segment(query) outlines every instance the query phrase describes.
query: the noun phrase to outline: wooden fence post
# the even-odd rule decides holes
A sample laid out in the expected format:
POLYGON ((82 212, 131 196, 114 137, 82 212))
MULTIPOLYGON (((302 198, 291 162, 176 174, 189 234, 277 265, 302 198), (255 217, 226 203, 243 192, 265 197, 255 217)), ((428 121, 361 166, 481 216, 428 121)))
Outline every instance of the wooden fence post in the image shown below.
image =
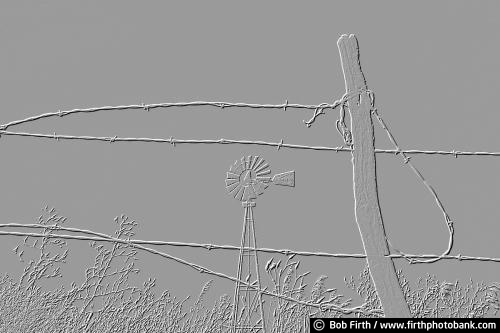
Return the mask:
POLYGON ((410 312, 398 280, 394 264, 391 258, 385 257, 389 252, 379 204, 376 174, 376 163, 374 143, 374 132, 371 114, 371 105, 369 96, 366 91, 367 87, 364 75, 361 69, 359 58, 359 45, 355 35, 342 35, 337 43, 341 58, 346 90, 348 94, 354 93, 356 95, 348 100, 348 107, 351 119, 351 130, 353 146, 352 156, 353 172, 353 185, 355 201, 355 217, 361 236, 371 276, 386 317, 411 317, 410 312))

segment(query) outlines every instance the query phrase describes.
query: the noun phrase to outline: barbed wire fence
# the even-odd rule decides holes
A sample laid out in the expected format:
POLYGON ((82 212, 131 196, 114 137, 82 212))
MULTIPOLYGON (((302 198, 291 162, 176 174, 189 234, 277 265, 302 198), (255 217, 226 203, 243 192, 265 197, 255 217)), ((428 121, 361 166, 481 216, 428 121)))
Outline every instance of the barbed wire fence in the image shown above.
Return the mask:
MULTIPOLYGON (((401 156, 403 164, 410 168, 431 195, 443 215, 443 219, 449 233, 447 244, 441 254, 414 254, 406 253, 392 245, 390 240, 386 238, 388 245, 395 252, 383 256, 387 258, 407 260, 411 264, 426 264, 444 260, 491 262, 500 263, 500 257, 473 256, 460 254, 451 255, 454 238, 453 222, 436 191, 411 160, 411 155, 436 155, 443 156, 500 157, 500 152, 479 151, 402 149, 375 105, 375 93, 368 89, 362 89, 345 93, 341 98, 329 103, 323 103, 312 105, 289 103, 287 99, 283 104, 268 104, 201 101, 147 104, 139 104, 60 110, 13 121, 0 125, 0 136, 17 136, 52 140, 95 141, 106 143, 140 142, 145 143, 167 143, 173 146, 187 144, 199 144, 246 145, 265 146, 280 149, 327 151, 339 153, 354 153, 351 134, 344 122, 344 115, 348 102, 365 93, 370 99, 371 116, 375 118, 393 145, 394 149, 374 149, 375 154, 389 154, 401 156), (277 142, 220 138, 208 139, 156 138, 142 137, 88 136, 51 133, 36 133, 11 131, 10 128, 23 124, 32 123, 42 119, 57 117, 66 117, 71 115, 129 110, 147 111, 158 110, 166 110, 174 108, 198 108, 206 107, 207 111, 226 110, 241 108, 252 110, 263 109, 286 112, 289 108, 313 113, 311 117, 303 122, 307 127, 311 127, 320 116, 325 114, 326 110, 340 110, 340 115, 337 128, 345 144, 337 147, 304 145, 288 143, 283 139, 277 142)), ((328 303, 328 301, 317 303, 297 299, 269 291, 265 288, 260 289, 250 283, 155 249, 148 246, 163 246, 196 248, 211 251, 223 250, 228 251, 240 251, 240 247, 232 245, 209 244, 169 241, 130 239, 125 240, 94 231, 77 228, 63 227, 59 225, 49 225, 14 223, 0 224, 0 229, 43 229, 42 232, 8 231, 0 231, 0 235, 19 237, 57 238, 101 242, 123 243, 140 250, 177 262, 201 273, 240 283, 265 295, 323 310, 327 309, 339 311, 344 314, 361 313, 365 315, 376 314, 380 315, 384 312, 378 309, 366 310, 363 305, 347 308, 328 303)), ((312 252, 289 249, 260 248, 245 248, 245 250, 277 254, 311 257, 366 259, 368 254, 360 253, 340 253, 312 252)))

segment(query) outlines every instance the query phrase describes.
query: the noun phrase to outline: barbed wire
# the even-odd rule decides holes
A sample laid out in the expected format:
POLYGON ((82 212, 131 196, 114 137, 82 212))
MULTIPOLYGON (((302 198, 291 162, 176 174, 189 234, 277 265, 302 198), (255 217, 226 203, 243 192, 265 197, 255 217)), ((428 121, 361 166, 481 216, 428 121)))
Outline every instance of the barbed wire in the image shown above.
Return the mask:
POLYGON ((308 121, 303 121, 307 124, 312 123, 317 116, 323 113, 324 109, 333 109, 340 105, 341 101, 335 101, 331 104, 327 103, 323 103, 316 105, 310 105, 291 103, 287 101, 282 104, 266 104, 244 103, 222 102, 197 101, 189 102, 158 103, 154 104, 137 104, 114 106, 106 106, 87 108, 77 108, 69 110, 61 110, 54 112, 50 112, 13 121, 0 125, 0 129, 6 130, 10 127, 35 121, 46 118, 67 116, 72 114, 81 113, 93 113, 105 111, 130 110, 142 110, 149 111, 153 109, 163 108, 184 107, 209 106, 215 107, 220 109, 235 108, 266 109, 272 109, 279 110, 296 109, 315 110, 315 116, 308 121))
POLYGON ((452 249, 454 240, 454 228, 453 223, 437 194, 435 190, 424 177, 420 171, 414 165, 406 154, 402 152, 394 136, 391 132, 375 106, 375 95, 373 91, 367 90, 367 93, 370 99, 371 114, 373 114, 377 119, 380 125, 386 133, 389 139, 400 156, 402 157, 404 164, 408 165, 432 195, 438 207, 442 213, 449 233, 448 244, 446 248, 440 256, 432 259, 418 259, 404 252, 393 246, 388 238, 386 236, 386 240, 389 246, 399 254, 406 258, 410 264, 415 263, 433 263, 439 261, 445 256, 449 255, 452 249))
POLYGON ((335 147, 315 146, 292 144, 284 143, 283 139, 279 142, 268 142, 264 141, 224 139, 225 138, 211 139, 177 139, 171 136, 170 138, 158 138, 136 137, 101 136, 85 136, 65 135, 58 134, 56 133, 50 134, 19 132, 15 132, 0 130, 0 135, 31 137, 59 140, 71 140, 94 141, 106 142, 110 143, 117 142, 134 142, 157 143, 168 143, 174 146, 178 144, 231 144, 267 146, 276 147, 278 150, 282 148, 313 150, 324 150, 340 152, 343 151, 352 151, 348 148, 342 147, 335 147))
MULTIPOLYGON (((334 253, 322 252, 302 251, 286 249, 260 248, 244 247, 243 250, 255 251, 265 253, 275 253, 290 256, 295 255, 308 257, 309 256, 337 258, 351 258, 364 259, 368 256, 362 253, 334 253)), ((209 251, 216 250, 221 250, 240 251, 240 246, 230 245, 224 245, 205 243, 182 242, 150 240, 130 239, 129 242, 140 245, 151 245, 180 247, 201 248, 209 251)), ((500 262, 500 258, 479 256, 472 256, 459 254, 455 255, 419 254, 388 254, 382 256, 395 259, 407 259, 404 257, 427 259, 440 258, 449 260, 468 261, 500 262)), ((68 227, 60 227, 56 225, 25 224, 17 223, 8 223, 6 224, 0 224, 0 228, 28 228, 58 230, 62 230, 70 232, 90 234, 101 237, 105 235, 88 230, 68 227)), ((0 235, 8 235, 8 232, 0 231, 0 235)), ((64 236, 71 236, 69 235, 61 235, 64 236)))
POLYGON ((473 151, 463 151, 453 150, 449 151, 439 150, 421 150, 409 149, 407 150, 403 149, 397 150, 399 149, 375 149, 375 153, 398 154, 406 154, 406 155, 410 154, 439 155, 445 155, 452 156, 456 158, 459 156, 493 156, 500 157, 500 152, 473 151))
POLYGON ((46 118, 55 117, 61 117, 78 113, 92 113, 105 111, 128 110, 142 110, 149 111, 153 109, 162 108, 208 106, 215 107, 220 109, 235 108, 268 109, 282 110, 293 109, 314 110, 313 116, 308 120, 303 121, 307 127, 311 126, 319 115, 324 114, 324 109, 334 109, 345 103, 349 99, 357 95, 355 91, 350 93, 346 93, 339 99, 330 104, 328 103, 322 103, 315 105, 300 104, 294 103, 289 103, 287 99, 284 104, 269 104, 222 102, 201 101, 181 102, 172 102, 149 104, 137 104, 113 106, 106 106, 87 108, 77 108, 69 110, 59 110, 55 112, 49 112, 9 122, 0 126, 0 130, 5 130, 10 127, 35 121, 46 118))
POLYGON ((218 272, 197 264, 190 262, 178 257, 135 243, 127 239, 116 238, 109 235, 88 230, 80 230, 73 228, 68 228, 57 225, 38 225, 38 227, 54 231, 72 229, 84 234, 95 235, 93 236, 81 236, 46 233, 12 232, 14 231, 4 232, 0 230, 0 235, 5 235, 23 237, 54 238, 58 238, 78 240, 86 240, 98 242, 107 242, 127 244, 132 247, 138 249, 169 259, 181 264, 189 267, 201 273, 212 275, 234 282, 238 282, 245 286, 254 290, 264 295, 283 299, 292 302, 306 306, 314 307, 322 310, 327 309, 338 311, 344 314, 360 313, 365 314, 384 314, 381 309, 364 310, 365 304, 350 308, 345 308, 332 304, 327 301, 316 303, 308 302, 300 300, 284 295, 277 294, 267 290, 267 287, 263 289, 257 287, 251 283, 244 281, 224 273, 218 272))
MULTIPOLYGON (((129 137, 107 136, 66 135, 54 133, 50 134, 44 133, 15 132, 3 130, 0 130, 0 135, 28 137, 52 139, 56 141, 63 140, 90 141, 94 141, 111 143, 116 142, 132 142, 155 143, 168 143, 174 146, 177 144, 229 144, 252 145, 276 147, 278 150, 282 148, 290 149, 309 150, 343 152, 352 152, 353 149, 343 146, 332 147, 330 146, 317 146, 285 143, 283 138, 278 142, 270 142, 259 140, 242 140, 218 138, 219 139, 178 139, 173 137, 167 138, 129 137)), ((422 154, 427 155, 446 155, 455 157, 462 156, 489 156, 500 157, 500 152, 462 151, 453 150, 449 151, 435 150, 399 149, 375 149, 375 153, 380 154, 390 154, 395 155, 399 154, 414 155, 422 154)))
MULTIPOLYGON (((333 109, 344 106, 346 102, 364 92, 368 92, 372 98, 374 92, 364 89, 357 91, 346 93, 339 99, 330 104, 326 103, 312 105, 289 103, 287 99, 284 104, 268 104, 200 101, 184 102, 173 102, 149 104, 137 104, 113 106, 106 106, 87 108, 77 108, 69 110, 50 112, 10 122, 0 126, 0 136, 3 135, 59 139, 113 142, 145 142, 179 144, 240 144, 270 146, 281 148, 319 150, 341 152, 351 152, 352 148, 343 146, 337 147, 303 145, 283 143, 283 139, 279 142, 268 142, 260 140, 216 139, 176 139, 172 137, 168 139, 162 138, 103 136, 83 136, 67 135, 47 134, 6 131, 10 127, 52 117, 61 117, 78 113, 91 113, 104 111, 141 109, 147 111, 158 108, 210 106, 222 109, 227 108, 276 109, 286 111, 287 108, 296 109, 314 110, 313 116, 304 123, 309 127, 313 124, 318 116, 324 114, 324 109, 333 109)), ((396 149, 375 149, 375 153, 394 154, 417 154, 436 155, 465 156, 500 156, 500 152, 445 150, 419 150, 415 149, 401 150, 396 144, 396 149)))

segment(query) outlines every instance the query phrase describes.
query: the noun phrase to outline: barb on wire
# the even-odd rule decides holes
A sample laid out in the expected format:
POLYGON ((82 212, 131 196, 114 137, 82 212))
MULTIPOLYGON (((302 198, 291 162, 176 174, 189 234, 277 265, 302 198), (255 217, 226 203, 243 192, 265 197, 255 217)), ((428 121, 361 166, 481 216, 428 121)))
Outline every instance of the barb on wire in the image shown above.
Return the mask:
MULTIPOLYGON (((12 232, 6 232, 0 231, 0 235, 6 235, 22 237, 59 238, 96 241, 127 244, 132 247, 138 249, 169 259, 181 264, 189 267, 199 272, 219 277, 233 282, 237 282, 263 295, 275 297, 303 305, 318 308, 322 308, 326 307, 346 314, 357 313, 368 314, 383 314, 382 309, 364 310, 365 304, 351 308, 344 308, 328 302, 328 301, 316 303, 299 300, 289 296, 277 294, 269 291, 265 288, 261 289, 249 282, 241 280, 229 275, 212 270, 200 265, 193 263, 158 250, 137 244, 128 239, 127 240, 113 237, 105 234, 86 230, 79 230, 78 232, 90 235, 90 236, 60 235, 62 234, 44 233, 12 232)), ((53 230, 60 230, 73 229, 74 232, 77 229, 58 226, 53 230)), ((48 229, 52 229, 47 225, 39 226, 48 229)))
POLYGON ((418 259, 403 252, 392 245, 390 241, 386 238, 388 245, 398 253, 408 260, 410 264, 415 263, 432 263, 441 260, 451 252, 453 246, 454 236, 454 230, 453 223, 450 218, 436 192, 434 189, 423 176, 419 170, 413 164, 410 159, 400 148, 395 138, 378 112, 377 108, 375 106, 375 96, 373 92, 368 90, 367 92, 370 99, 371 108, 371 112, 377 119, 380 125, 384 130, 392 143, 396 151, 402 158, 405 164, 407 164, 422 182, 427 189, 432 195, 436 203, 443 215, 449 234, 448 246, 440 256, 432 259, 418 259))
MULTIPOLYGON (((300 251, 288 249, 258 248, 246 247, 243 250, 255 251, 265 253, 275 253, 289 256, 294 255, 309 257, 310 256, 337 258, 346 258, 365 259, 367 254, 359 253, 334 253, 322 252, 300 251)), ((210 251, 219 250, 240 251, 240 246, 230 245, 208 244, 185 242, 165 241, 149 240, 129 239, 130 244, 182 247, 199 248, 210 251)), ((54 225, 46 225, 42 227, 38 224, 5 223, 7 224, 0 224, 0 228, 44 229, 48 229, 57 231, 61 230, 71 232, 95 235, 102 238, 105 235, 91 231, 77 228, 65 227, 54 225)), ((500 263, 500 258, 463 255, 459 254, 457 255, 447 255, 442 257, 442 259, 453 260, 458 260, 492 262, 496 262, 500 263)), ((432 254, 407 254, 406 257, 413 258, 427 259, 440 258, 442 255, 432 254)), ((389 254, 383 256, 395 259, 405 259, 405 256, 398 254, 389 254)), ((8 235, 0 231, 0 235, 8 235)), ((62 239, 64 237, 69 235, 61 235, 62 239)))

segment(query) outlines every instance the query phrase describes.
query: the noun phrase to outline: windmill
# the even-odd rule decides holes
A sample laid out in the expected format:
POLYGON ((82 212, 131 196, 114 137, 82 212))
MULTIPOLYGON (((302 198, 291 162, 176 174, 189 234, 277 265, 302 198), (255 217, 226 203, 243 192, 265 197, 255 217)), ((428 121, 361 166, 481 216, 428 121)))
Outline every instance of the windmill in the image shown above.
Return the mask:
POLYGON ((265 160, 258 156, 247 156, 235 161, 227 173, 225 182, 228 193, 243 204, 244 210, 244 216, 237 272, 237 279, 235 288, 231 328, 231 333, 254 332, 266 332, 263 307, 259 269, 256 239, 255 225, 253 217, 253 209, 256 205, 255 201, 271 184, 291 187, 295 187, 295 171, 290 171, 270 176, 271 172, 269 165, 265 160), (243 280, 246 284, 239 282, 243 280))

